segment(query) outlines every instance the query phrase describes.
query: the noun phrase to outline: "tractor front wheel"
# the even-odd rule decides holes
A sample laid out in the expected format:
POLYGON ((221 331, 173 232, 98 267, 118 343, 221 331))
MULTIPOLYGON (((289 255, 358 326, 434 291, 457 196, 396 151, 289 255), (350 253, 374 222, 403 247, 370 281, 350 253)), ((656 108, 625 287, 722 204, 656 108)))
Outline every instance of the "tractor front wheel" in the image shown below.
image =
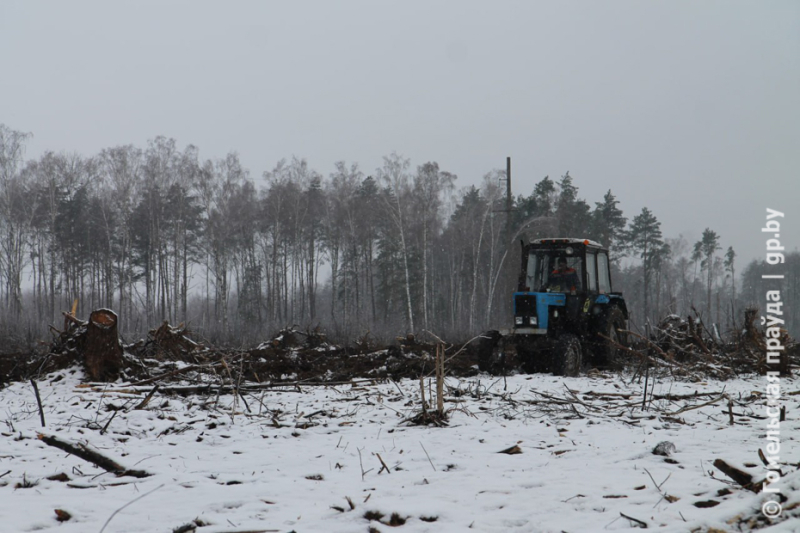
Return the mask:
POLYGON ((558 347, 555 351, 554 355, 556 359, 553 366, 556 375, 575 377, 579 375, 582 363, 582 349, 580 341, 576 335, 570 334, 563 334, 559 340, 558 347))

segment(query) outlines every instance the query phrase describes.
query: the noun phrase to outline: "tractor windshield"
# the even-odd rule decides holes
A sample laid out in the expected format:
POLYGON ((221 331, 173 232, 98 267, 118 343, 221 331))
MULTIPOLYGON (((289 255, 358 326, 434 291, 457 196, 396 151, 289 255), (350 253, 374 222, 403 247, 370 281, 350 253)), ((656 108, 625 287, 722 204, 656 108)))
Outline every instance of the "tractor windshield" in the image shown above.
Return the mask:
POLYGON ((531 250, 528 256, 526 278, 526 285, 528 289, 537 292, 572 292, 581 290, 582 270, 581 256, 575 254, 571 247, 563 250, 558 249, 542 250, 531 250), (572 253, 568 253, 571 249, 572 253))

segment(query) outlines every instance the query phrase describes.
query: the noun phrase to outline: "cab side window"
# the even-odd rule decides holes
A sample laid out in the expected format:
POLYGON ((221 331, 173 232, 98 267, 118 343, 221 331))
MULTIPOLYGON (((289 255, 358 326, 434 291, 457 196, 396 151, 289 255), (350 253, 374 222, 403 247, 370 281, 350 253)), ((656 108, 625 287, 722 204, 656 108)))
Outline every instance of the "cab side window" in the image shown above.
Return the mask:
POLYGON ((586 256, 587 287, 588 291, 593 292, 597 291, 597 275, 595 259, 595 254, 587 251, 586 256))
POLYGON ((611 292, 611 287, 609 266, 608 257, 605 252, 598 252, 597 257, 598 277, 599 291, 602 295, 611 292))

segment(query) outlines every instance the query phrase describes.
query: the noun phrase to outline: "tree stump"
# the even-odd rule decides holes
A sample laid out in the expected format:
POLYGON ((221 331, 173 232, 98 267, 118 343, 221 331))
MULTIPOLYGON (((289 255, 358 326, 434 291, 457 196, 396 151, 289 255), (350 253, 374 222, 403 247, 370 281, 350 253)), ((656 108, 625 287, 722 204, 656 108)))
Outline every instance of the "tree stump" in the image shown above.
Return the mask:
POLYGON ((100 309, 92 312, 86 326, 86 334, 84 346, 84 360, 90 379, 98 381, 111 381, 117 378, 123 363, 123 350, 119 342, 117 325, 118 321, 117 316, 113 311, 106 309, 100 309))

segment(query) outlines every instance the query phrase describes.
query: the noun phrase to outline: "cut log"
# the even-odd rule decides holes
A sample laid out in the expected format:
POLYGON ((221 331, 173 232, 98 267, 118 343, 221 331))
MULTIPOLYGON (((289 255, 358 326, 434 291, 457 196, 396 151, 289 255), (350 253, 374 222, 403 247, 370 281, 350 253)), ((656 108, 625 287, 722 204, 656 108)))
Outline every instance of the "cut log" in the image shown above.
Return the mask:
POLYGON ((123 364, 123 350, 118 338, 117 316, 113 311, 106 309, 100 309, 92 312, 88 320, 84 348, 84 360, 90 379, 98 381, 112 381, 116 379, 123 364))
POLYGON ((721 459, 716 459, 713 463, 714 466, 745 489, 758 493, 762 491, 764 481, 754 481, 753 476, 746 472, 729 464, 721 459))

